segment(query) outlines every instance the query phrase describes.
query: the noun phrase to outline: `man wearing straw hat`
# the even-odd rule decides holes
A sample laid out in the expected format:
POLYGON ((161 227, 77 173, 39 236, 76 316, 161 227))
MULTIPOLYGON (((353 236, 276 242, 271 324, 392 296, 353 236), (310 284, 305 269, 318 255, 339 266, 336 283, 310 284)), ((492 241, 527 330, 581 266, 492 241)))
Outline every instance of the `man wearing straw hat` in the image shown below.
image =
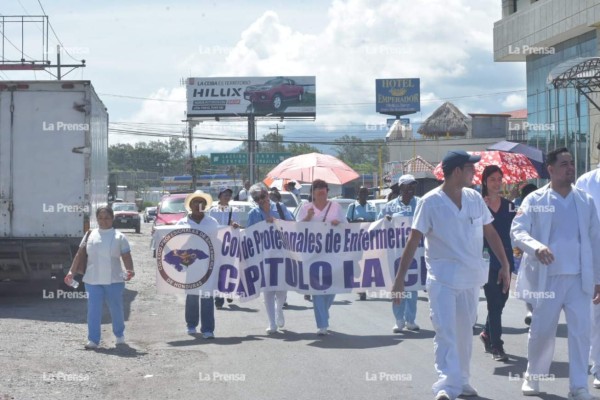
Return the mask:
MULTIPOLYGON (((211 294, 205 294, 201 297, 197 294, 188 294, 186 297, 185 312, 185 318, 187 326, 187 333, 191 335, 196 334, 196 329, 200 319, 202 337, 206 339, 214 339, 214 330, 215 326, 214 311, 214 299, 211 294)), ((184 205, 189 214, 185 217, 178 221, 177 225, 186 225, 191 228, 199 230, 214 238, 218 229, 218 223, 214 218, 209 216, 205 211, 212 205, 212 197, 208 194, 201 191, 197 191, 187 195, 184 201, 184 205)))

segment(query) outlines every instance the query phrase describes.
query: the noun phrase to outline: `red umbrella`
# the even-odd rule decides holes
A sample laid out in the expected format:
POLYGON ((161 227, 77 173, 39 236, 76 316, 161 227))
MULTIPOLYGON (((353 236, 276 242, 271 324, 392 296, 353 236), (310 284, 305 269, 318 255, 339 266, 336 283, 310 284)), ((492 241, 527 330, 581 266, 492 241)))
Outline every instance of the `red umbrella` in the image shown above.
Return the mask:
POLYGON ((285 160, 267 174, 265 176, 275 179, 292 179, 301 182, 311 182, 316 179, 321 179, 328 183, 335 184, 343 184, 353 180, 359 178, 359 174, 343 162, 335 157, 329 155, 317 153, 310 153, 289 158, 285 160))
MULTIPOLYGON (((503 173, 503 182, 509 184, 522 182, 531 179, 539 178, 538 172, 527 156, 517 153, 511 153, 500 151, 481 151, 479 152, 468 152, 469 154, 481 156, 481 160, 475 164, 475 174, 473 180, 473 184, 481 184, 481 179, 484 168, 489 165, 496 165, 500 167, 503 173)), ((441 161, 433 171, 434 175, 440 180, 444 180, 441 161)))

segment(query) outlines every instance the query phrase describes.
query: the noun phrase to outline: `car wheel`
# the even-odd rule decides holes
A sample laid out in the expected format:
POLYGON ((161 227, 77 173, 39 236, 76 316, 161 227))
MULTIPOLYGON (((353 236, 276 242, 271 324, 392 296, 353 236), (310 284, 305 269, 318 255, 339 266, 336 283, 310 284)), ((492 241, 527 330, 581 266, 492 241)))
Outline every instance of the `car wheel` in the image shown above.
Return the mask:
POLYGON ((139 234, 140 232, 140 224, 138 224, 135 229, 135 232, 139 234))
POLYGON ((278 110, 281 108, 282 104, 282 99, 280 94, 275 94, 273 97, 272 101, 272 105, 274 110, 278 110))

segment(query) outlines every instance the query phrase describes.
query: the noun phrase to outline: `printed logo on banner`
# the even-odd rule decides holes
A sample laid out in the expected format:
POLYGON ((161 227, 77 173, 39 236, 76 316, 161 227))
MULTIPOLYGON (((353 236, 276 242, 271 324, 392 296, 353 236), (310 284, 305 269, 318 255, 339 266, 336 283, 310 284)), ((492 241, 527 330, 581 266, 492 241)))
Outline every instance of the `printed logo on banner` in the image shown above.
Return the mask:
POLYGON ((167 284, 176 288, 189 290, 199 288, 207 282, 213 272, 215 261, 214 248, 210 237, 205 233, 199 230, 190 228, 178 229, 167 234, 160 242, 157 249, 157 254, 158 270, 162 278, 167 284))

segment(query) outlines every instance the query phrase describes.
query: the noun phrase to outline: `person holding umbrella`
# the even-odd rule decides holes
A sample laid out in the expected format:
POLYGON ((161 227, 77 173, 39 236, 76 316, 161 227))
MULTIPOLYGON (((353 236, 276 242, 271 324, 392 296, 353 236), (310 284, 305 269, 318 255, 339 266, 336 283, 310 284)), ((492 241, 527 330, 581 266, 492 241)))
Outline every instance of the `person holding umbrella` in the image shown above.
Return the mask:
MULTIPOLYGON (((317 179, 312 182, 312 201, 301 206, 297 216, 297 221, 310 222, 328 222, 335 227, 341 222, 348 222, 339 203, 328 201, 328 195, 329 189, 327 183, 323 180, 317 179)), ((317 335, 322 336, 328 334, 329 322, 329 310, 335 299, 335 294, 313 295, 313 309, 318 330, 317 335)))

